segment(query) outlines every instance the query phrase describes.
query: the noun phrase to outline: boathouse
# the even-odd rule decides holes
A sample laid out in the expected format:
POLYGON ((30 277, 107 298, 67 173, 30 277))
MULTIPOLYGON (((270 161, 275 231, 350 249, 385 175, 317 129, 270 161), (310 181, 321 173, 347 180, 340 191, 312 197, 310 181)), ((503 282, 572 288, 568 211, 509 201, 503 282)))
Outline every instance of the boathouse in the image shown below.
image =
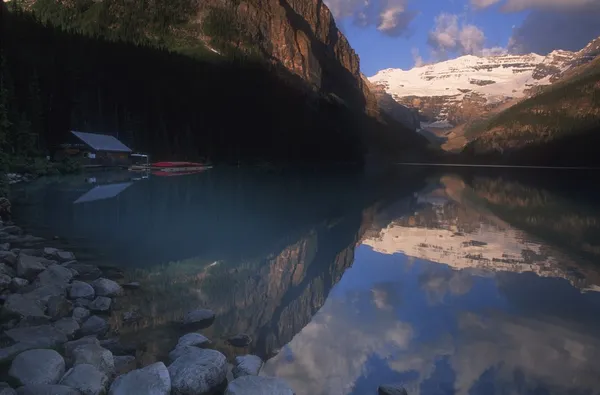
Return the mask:
POLYGON ((80 160, 84 166, 94 167, 109 166, 129 166, 131 161, 130 156, 132 150, 113 136, 109 135, 71 131, 69 137, 65 143, 61 145, 61 149, 57 153, 58 160, 70 157, 80 160))

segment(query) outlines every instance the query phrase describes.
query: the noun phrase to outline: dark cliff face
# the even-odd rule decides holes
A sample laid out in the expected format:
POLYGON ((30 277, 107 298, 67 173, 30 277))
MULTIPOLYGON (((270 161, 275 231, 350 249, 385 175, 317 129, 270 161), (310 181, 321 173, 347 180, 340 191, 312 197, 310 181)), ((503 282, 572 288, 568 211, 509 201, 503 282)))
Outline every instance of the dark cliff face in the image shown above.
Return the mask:
POLYGON ((259 47, 261 52, 293 73, 301 77, 319 92, 336 95, 351 107, 364 109, 366 113, 372 116, 378 116, 378 108, 376 99, 362 79, 360 73, 360 60, 344 35, 339 31, 329 8, 320 0, 244 0, 240 1, 220 0, 207 0, 198 5, 197 21, 200 25, 211 9, 217 8, 234 12, 237 21, 243 25, 243 29, 251 38, 251 43, 259 47))

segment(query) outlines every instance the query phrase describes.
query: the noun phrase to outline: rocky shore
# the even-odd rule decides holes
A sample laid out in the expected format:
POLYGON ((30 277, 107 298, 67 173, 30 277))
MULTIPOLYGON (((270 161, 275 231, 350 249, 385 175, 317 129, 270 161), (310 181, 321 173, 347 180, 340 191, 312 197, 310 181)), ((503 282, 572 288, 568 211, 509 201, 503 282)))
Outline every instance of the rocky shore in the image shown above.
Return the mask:
MULTIPOLYGON (((283 394, 290 395, 294 393, 284 381, 275 377, 258 376, 264 362, 259 357, 252 355, 238 356, 232 361, 228 361, 224 354, 211 348, 212 342, 197 331, 212 324, 216 315, 206 308, 188 312, 177 324, 188 333, 180 338, 167 360, 144 366, 136 359, 135 348, 121 342, 116 332, 111 329, 107 319, 112 314, 122 313, 125 319, 134 313, 115 310, 113 306, 129 292, 135 292, 140 285, 136 283, 120 283, 112 279, 97 266, 78 262, 73 253, 43 246, 45 240, 26 234, 14 224, 0 222, 0 301, 2 305, 0 319, 2 334, 0 338, 0 395, 18 394, 23 395, 164 395, 169 394, 188 395, 221 393, 233 395, 283 394)), ((231 345, 245 346, 252 341, 247 335, 241 334, 228 340, 231 345)))

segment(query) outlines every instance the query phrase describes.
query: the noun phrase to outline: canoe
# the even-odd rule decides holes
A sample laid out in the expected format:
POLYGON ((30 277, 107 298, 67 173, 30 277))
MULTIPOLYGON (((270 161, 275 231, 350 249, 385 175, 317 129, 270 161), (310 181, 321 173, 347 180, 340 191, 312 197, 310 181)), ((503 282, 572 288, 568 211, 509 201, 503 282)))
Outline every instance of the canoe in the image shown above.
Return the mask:
POLYGON ((202 163, 193 162, 177 161, 165 161, 161 162, 156 162, 149 165, 153 168, 160 168, 181 167, 203 167, 207 166, 206 164, 202 163))

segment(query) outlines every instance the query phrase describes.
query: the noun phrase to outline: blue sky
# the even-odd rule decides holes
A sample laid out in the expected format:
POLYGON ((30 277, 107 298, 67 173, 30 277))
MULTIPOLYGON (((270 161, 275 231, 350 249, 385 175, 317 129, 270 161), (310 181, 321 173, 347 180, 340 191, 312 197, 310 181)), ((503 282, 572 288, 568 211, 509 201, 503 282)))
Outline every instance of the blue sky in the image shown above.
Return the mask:
POLYGON ((511 53, 535 52, 544 54, 554 49, 578 50, 600 34, 600 0, 325 0, 336 18, 337 23, 361 58, 361 68, 368 77, 382 69, 389 68, 409 69, 418 64, 443 60, 466 54, 511 53), (551 26, 562 26, 558 30, 551 26))

